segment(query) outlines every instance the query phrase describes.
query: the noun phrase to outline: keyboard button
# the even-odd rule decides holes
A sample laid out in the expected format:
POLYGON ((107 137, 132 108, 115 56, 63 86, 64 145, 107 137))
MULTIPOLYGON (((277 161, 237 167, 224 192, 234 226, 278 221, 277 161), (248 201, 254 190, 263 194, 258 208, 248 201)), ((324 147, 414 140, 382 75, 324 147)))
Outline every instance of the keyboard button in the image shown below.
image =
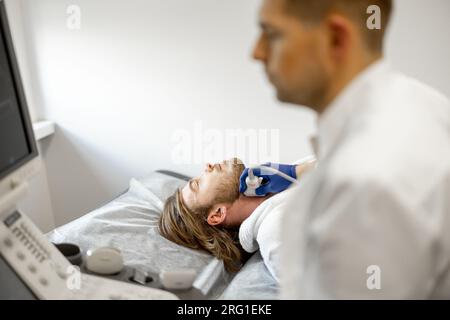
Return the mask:
POLYGON ((18 259, 22 261, 25 260, 25 255, 21 252, 17 252, 16 256, 17 256, 18 259))
POLYGON ((11 239, 9 238, 5 238, 4 241, 3 241, 6 247, 11 248, 13 245, 13 243, 11 239))
POLYGON ((48 280, 44 278, 40 278, 39 281, 41 284, 41 285, 46 286, 48 285, 48 280))

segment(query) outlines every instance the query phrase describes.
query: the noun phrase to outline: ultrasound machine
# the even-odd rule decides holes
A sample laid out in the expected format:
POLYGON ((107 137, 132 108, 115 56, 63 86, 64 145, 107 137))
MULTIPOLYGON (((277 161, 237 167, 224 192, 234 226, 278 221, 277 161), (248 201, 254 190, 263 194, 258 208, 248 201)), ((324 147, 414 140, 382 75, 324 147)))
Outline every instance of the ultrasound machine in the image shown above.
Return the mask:
POLYGON ((27 182, 39 169, 39 157, 17 63, 14 52, 4 1, 0 0, 0 157, 0 299, 177 299, 176 295, 163 290, 141 286, 87 274, 80 273, 44 235, 28 217, 17 209, 17 205, 27 192, 27 182))

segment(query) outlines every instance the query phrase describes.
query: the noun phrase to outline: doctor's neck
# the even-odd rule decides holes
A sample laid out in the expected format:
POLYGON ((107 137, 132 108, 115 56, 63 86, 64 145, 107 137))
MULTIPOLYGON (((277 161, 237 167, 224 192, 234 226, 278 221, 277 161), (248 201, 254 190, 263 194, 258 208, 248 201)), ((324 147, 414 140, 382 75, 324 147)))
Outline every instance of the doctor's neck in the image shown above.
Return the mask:
POLYGON ((362 54, 360 51, 360 54, 356 54, 349 56, 346 62, 342 63, 336 70, 335 74, 330 78, 329 85, 320 104, 316 106, 316 110, 320 116, 326 109, 345 89, 349 84, 359 76, 362 72, 373 64, 382 59, 383 57, 382 53, 375 54, 366 52, 362 54))
POLYGON ((272 196, 272 195, 261 197, 248 197, 241 194, 240 196, 228 209, 227 219, 226 224, 232 226, 240 226, 241 223, 251 215, 260 204, 272 196))

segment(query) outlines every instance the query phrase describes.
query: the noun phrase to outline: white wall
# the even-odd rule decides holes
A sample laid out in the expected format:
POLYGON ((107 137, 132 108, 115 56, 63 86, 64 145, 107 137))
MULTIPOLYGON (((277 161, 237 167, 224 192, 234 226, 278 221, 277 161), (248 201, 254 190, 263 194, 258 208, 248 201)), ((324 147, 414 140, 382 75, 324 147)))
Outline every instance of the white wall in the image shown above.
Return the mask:
POLYGON ((397 0, 393 20, 387 40, 387 56, 394 66, 405 73, 418 79, 438 89, 448 97, 450 97, 450 42, 449 38, 450 24, 450 1, 446 0, 432 0, 428 1, 420 0, 397 0))
MULTIPOLYGON (((314 130, 314 117, 312 113, 297 107, 282 106, 276 101, 259 65, 250 59, 250 53, 257 34, 256 18, 260 0, 188 0, 130 0, 126 1, 104 0, 22 0, 27 24, 29 53, 33 58, 40 94, 38 113, 58 123, 57 133, 43 148, 48 171, 48 177, 57 224, 62 224, 100 205, 126 188, 131 177, 141 176, 153 170, 164 168, 195 175, 201 164, 173 164, 171 154, 175 147, 171 137, 179 128, 194 132, 194 123, 201 120, 204 128, 217 129, 223 133, 227 128, 280 129, 280 161, 292 161, 311 152, 307 138, 314 130), (69 30, 66 25, 66 9, 71 3, 81 7, 81 30, 69 30)), ((397 15, 394 19, 388 41, 388 56, 398 68, 435 86, 450 96, 449 69, 449 45, 444 31, 450 30, 450 22, 444 15, 450 8, 448 0, 403 0, 398 2, 397 15)))

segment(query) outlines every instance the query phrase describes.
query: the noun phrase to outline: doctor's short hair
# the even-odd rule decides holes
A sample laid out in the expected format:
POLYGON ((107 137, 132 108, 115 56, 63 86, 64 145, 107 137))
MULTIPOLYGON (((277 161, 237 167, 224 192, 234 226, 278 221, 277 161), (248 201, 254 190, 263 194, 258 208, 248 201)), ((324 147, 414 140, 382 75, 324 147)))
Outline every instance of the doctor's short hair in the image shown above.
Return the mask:
POLYGON ((192 249, 201 250, 210 254, 223 261, 225 269, 230 272, 237 272, 240 268, 247 257, 245 252, 240 245, 237 231, 218 226, 212 226, 208 224, 207 217, 212 207, 213 203, 204 207, 188 208, 183 201, 180 188, 165 201, 164 207, 158 222, 159 233, 165 238, 175 243, 192 249))
POLYGON ((313 24, 318 23, 330 12, 339 12, 351 18, 356 24, 361 26, 362 36, 369 50, 376 52, 381 52, 383 48, 383 43, 384 35, 389 23, 393 6, 392 0, 285 0, 287 13, 298 16, 304 22, 313 24), (381 19, 381 29, 369 29, 367 26, 367 21, 371 14, 367 12, 368 7, 374 5, 380 7, 381 19))

